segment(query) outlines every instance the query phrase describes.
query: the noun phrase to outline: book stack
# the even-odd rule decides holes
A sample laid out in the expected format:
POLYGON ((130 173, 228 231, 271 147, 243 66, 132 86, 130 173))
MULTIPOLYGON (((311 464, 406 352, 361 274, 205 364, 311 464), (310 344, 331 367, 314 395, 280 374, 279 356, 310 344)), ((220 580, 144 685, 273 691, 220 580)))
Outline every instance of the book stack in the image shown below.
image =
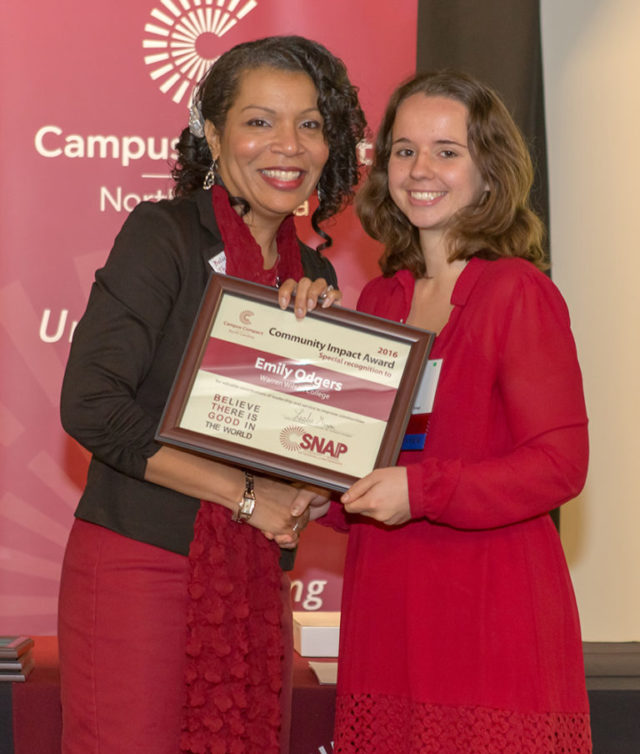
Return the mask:
POLYGON ((32 649, 34 642, 32 638, 25 636, 0 636, 0 682, 15 682, 25 681, 33 668, 34 664, 32 649))

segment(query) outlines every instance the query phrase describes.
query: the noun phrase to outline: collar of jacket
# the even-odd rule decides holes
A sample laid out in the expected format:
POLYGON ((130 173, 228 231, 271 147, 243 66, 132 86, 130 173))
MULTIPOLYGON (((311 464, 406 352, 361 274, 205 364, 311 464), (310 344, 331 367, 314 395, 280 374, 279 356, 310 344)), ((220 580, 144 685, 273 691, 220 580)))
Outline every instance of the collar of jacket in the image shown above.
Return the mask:
POLYGON ((195 202, 197 207, 199 220, 201 224, 212 236, 211 243, 202 247, 202 254, 208 264, 210 259, 216 256, 222 252, 224 248, 217 222, 213 209, 211 193, 211 190, 199 189, 194 196, 195 202))

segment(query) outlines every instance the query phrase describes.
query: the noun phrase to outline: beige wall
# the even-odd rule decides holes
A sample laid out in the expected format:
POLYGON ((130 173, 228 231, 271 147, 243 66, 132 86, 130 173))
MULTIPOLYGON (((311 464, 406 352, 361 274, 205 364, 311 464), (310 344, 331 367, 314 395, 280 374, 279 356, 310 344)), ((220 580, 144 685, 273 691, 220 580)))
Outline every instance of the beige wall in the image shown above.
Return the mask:
POLYGON ((550 173, 553 276, 569 304, 584 376, 590 422, 591 456, 589 477, 583 495, 563 508, 561 530, 577 595, 585 641, 640 640, 640 345, 637 333, 640 323, 640 2, 636 0, 541 0, 550 173))

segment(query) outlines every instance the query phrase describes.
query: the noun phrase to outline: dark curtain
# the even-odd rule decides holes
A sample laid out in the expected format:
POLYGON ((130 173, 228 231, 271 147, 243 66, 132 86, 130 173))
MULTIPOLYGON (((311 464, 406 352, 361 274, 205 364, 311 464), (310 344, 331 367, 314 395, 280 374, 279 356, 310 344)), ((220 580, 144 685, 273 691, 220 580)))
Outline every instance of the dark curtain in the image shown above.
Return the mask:
POLYGON ((549 228, 548 187, 539 4, 538 0, 419 0, 418 9, 417 72, 424 72, 447 67, 460 69, 476 76, 497 90, 503 98, 525 136, 531 152, 536 171, 531 203, 549 228))
MULTIPOLYGON (((539 0, 418 0, 417 72, 424 72, 445 68, 453 68, 465 71, 479 78, 497 90, 506 103, 523 133, 530 149, 535 169, 535 177, 532 192, 532 205, 549 229, 548 183, 539 0)), ((555 510, 551 513, 555 524, 559 527, 559 511, 555 510)))

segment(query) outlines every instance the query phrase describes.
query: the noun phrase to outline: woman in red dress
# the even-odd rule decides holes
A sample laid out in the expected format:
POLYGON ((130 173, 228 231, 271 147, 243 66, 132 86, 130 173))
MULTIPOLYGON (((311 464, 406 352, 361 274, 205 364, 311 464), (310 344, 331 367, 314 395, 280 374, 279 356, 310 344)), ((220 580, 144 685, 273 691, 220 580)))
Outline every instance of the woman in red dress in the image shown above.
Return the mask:
POLYGON ((533 169, 524 141, 503 103, 493 91, 467 76, 445 72, 416 76, 393 94, 378 135, 373 168, 359 199, 359 213, 366 231, 385 244, 380 277, 368 283, 361 296, 358 309, 438 333, 430 359, 442 361, 424 449, 403 451, 396 467, 375 470, 352 486, 328 515, 331 521, 350 530, 345 572, 335 746, 337 752, 438 752, 442 754, 591 752, 591 744, 578 615, 565 559, 549 511, 579 494, 585 480, 588 456, 587 421, 581 379, 565 301, 543 270, 542 225, 527 204, 533 169))

